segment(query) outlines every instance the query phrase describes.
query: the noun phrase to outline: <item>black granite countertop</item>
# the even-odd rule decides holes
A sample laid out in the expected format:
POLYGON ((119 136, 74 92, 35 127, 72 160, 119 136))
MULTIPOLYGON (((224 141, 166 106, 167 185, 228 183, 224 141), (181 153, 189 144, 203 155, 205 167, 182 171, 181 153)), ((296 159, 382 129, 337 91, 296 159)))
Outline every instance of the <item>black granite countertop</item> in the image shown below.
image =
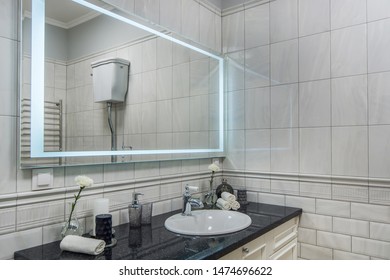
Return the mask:
POLYGON ((278 226, 283 223, 301 214, 303 209, 296 208, 256 203, 249 203, 246 207, 241 207, 240 211, 249 215, 252 220, 252 224, 247 228, 238 232, 223 235, 209 236, 186 236, 173 233, 165 229, 164 222, 168 217, 180 211, 175 211, 153 217, 151 226, 143 226, 139 229, 129 229, 129 225, 125 224, 114 227, 117 243, 114 247, 106 249, 105 252, 97 256, 61 251, 59 241, 15 252, 14 259, 19 260, 80 260, 109 259, 109 260, 154 259, 163 259, 167 260, 182 259, 217 259, 278 226))

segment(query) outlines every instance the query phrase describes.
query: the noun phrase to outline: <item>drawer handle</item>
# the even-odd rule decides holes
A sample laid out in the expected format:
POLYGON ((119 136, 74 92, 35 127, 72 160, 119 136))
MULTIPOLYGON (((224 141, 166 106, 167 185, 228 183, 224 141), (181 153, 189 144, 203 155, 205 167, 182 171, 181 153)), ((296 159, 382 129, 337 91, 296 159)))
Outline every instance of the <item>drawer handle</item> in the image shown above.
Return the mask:
POLYGON ((249 253, 249 248, 245 247, 243 247, 242 250, 243 253, 249 253))

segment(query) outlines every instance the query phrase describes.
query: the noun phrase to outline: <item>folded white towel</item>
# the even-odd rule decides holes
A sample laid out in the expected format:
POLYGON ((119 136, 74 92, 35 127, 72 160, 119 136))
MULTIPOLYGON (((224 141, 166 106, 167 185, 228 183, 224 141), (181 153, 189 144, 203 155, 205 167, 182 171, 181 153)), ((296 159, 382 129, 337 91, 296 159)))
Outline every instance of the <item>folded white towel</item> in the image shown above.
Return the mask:
POLYGON ((231 209, 234 210, 238 210, 240 207, 240 203, 237 201, 232 202, 234 203, 230 203, 231 209))
POLYGON ((67 235, 69 236, 65 236, 63 240, 61 241, 60 246, 61 250, 64 250, 74 252, 87 254, 92 255, 98 255, 103 252, 106 244, 104 240, 88 238, 74 235, 67 235))
POLYGON ((216 203, 216 206, 221 209, 224 210, 230 210, 231 207, 229 202, 228 202, 221 198, 219 198, 216 203))
POLYGON ((236 199, 236 197, 232 194, 228 192, 222 192, 221 197, 221 198, 230 203, 234 202, 236 199))

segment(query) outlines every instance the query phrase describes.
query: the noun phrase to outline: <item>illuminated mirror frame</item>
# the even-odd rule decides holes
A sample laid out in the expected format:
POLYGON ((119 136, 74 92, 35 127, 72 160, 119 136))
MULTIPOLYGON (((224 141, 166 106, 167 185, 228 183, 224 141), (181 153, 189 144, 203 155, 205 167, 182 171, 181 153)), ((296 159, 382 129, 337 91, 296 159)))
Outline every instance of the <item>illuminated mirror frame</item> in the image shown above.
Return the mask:
POLYGON ((98 12, 109 16, 141 29, 190 49, 218 60, 219 64, 219 145, 217 149, 189 149, 155 150, 134 150, 102 151, 79 151, 57 152, 44 152, 44 74, 45 52, 44 48, 45 36, 45 0, 32 0, 32 37, 31 83, 31 158, 75 157, 92 156, 133 155, 184 154, 193 153, 220 153, 224 152, 224 61, 223 57, 208 52, 190 44, 153 29, 100 7, 83 0, 71 0, 98 12))

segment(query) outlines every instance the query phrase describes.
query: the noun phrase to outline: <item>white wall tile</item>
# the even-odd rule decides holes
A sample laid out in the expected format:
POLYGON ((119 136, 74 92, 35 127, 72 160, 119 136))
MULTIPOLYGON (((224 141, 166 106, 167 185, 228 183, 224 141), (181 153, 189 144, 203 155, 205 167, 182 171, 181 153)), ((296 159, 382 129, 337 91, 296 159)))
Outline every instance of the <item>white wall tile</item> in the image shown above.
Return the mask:
POLYGON ((369 124, 390 124, 390 96, 388 93, 390 90, 390 72, 383 72, 385 73, 368 74, 368 93, 369 115, 369 124))
POLYGON ((368 73, 386 71, 390 70, 390 59, 387 54, 388 47, 390 44, 390 36, 387 31, 390 27, 390 19, 386 19, 384 20, 376 21, 368 24, 368 73))
POLYGON ((173 67, 165 67, 167 68, 158 69, 156 74, 157 76, 156 92, 157 96, 156 95, 157 100, 163 100, 172 99, 172 95, 173 87, 172 83, 173 83, 172 71, 173 67))
POLYGON ((124 163, 126 164, 114 165, 104 165, 104 182, 122 181, 129 180, 134 178, 134 164, 128 163, 124 163))
POLYGON ((258 196, 258 202, 261 203, 272 204, 285 206, 285 196, 283 195, 272 194, 264 193, 259 193, 258 196))
POLYGON ((157 106, 156 102, 151 102, 147 103, 143 103, 142 106, 142 133, 153 133, 156 131, 157 121, 156 116, 157 106))
POLYGON ((12 259, 14 256, 14 252, 20 250, 40 245, 42 244, 42 228, 34 228, 36 229, 27 230, 5 235, 0 235, 0 245, 2 249, 0 252, 0 259, 12 259))
POLYGON ((316 230, 299 227, 298 230, 298 242, 304 243, 307 244, 316 245, 317 243, 317 235, 316 230))
POLYGON ((283 128, 298 127, 298 84, 289 84, 287 85, 275 86, 271 87, 271 128, 283 128))
POLYGON ((351 215, 351 204, 348 202, 342 202, 338 201, 328 200, 317 199, 316 204, 316 213, 326 215, 340 217, 350 217, 351 215))
POLYGON ((369 190, 369 201, 370 203, 386 205, 390 205, 390 191, 388 188, 384 188, 370 187, 369 190))
POLYGON ((190 73, 190 67, 189 63, 182 63, 184 64, 179 64, 174 66, 173 69, 173 97, 175 98, 189 96, 190 86, 190 79, 189 81, 190 73))
POLYGON ((330 126, 331 114, 331 103, 330 84, 330 80, 320 80, 322 81, 317 81, 302 83, 299 84, 299 127, 330 126))
POLYGON ((333 220, 333 232, 340 233, 348 235, 364 237, 369 237, 370 231, 369 222, 365 221, 350 219, 334 217, 333 220))
POLYGON ((299 81, 308 81, 321 79, 325 79, 330 77, 330 56, 331 58, 330 49, 331 51, 330 42, 330 32, 327 32, 319 34, 305 37, 299 39, 299 81))
POLYGON ((209 90, 209 82, 208 78, 210 73, 209 72, 209 59, 201 59, 194 61, 190 62, 190 95, 199 95, 203 94, 204 95, 208 94, 209 90))
POLYGON ((270 3, 270 29, 271 43, 278 42, 291 39, 298 37, 298 0, 279 0, 270 3))
POLYGON ((172 101, 170 100, 164 100, 162 101, 158 101, 157 104, 157 110, 156 114, 157 120, 157 132, 160 133, 165 133, 172 132, 172 122, 173 124, 172 115, 172 101))
POLYGON ((61 240, 61 232, 63 224, 64 223, 58 223, 56 224, 45 226, 42 228, 42 243, 45 244, 60 240, 61 240))
POLYGON ((142 102, 151 102, 156 101, 157 97, 157 74, 155 70, 151 71, 145 72, 142 73, 142 102))
POLYGON ((264 4, 245 10, 245 47, 246 49, 260 46, 264 45, 269 44, 269 24, 270 19, 269 14, 269 4, 264 4))
POLYGON ((205 46, 211 49, 215 49, 216 47, 216 38, 217 34, 216 33, 215 18, 215 14, 208 9, 200 5, 200 43, 205 46))
POLYGON ((332 29, 335 29, 344 27, 358 24, 366 22, 366 0, 331 0, 331 25, 332 29))
POLYGON ((228 112, 230 112, 227 117, 227 128, 230 129, 244 129, 245 125, 245 92, 243 91, 233 91, 235 92, 231 92, 227 93, 228 106, 227 107, 228 112))
POLYGON ((330 199, 332 190, 330 184, 319 183, 307 182, 302 182, 301 180, 300 185, 300 195, 302 196, 319 198, 323 198, 330 199))
POLYGON ((270 55, 269 46, 262 46, 264 47, 259 47, 251 49, 245 51, 245 88, 265 87, 270 85, 270 64, 269 57, 270 55))
POLYGON ((331 77, 338 77, 350 75, 354 75, 367 73, 367 39, 366 24, 355 26, 333 31, 331 35, 331 77))
POLYGON ((299 0, 299 36, 304 36, 322 32, 330 30, 330 16, 329 18, 330 10, 330 0, 319 0, 315 1, 309 0, 299 0))
POLYGON ((298 38, 293 40, 285 41, 277 43, 271 45, 271 85, 276 85, 290 83, 298 82, 298 38))
POLYGON ((332 127, 332 174, 336 175, 355 176, 368 176, 368 134, 367 127, 361 126, 356 126, 354 127, 332 127))
POLYGON ((181 1, 173 0, 160 0, 160 24, 165 27, 173 31, 180 33, 181 29, 181 1))
POLYGON ((293 195, 298 195, 299 193, 299 182, 289 181, 276 180, 272 180, 271 183, 271 192, 274 193, 286 194, 293 195))
POLYGON ((159 167, 158 162, 148 162, 144 163, 136 163, 135 166, 135 178, 153 177, 159 175, 159 167))
POLYGON ((286 206, 302 208, 302 210, 306 212, 307 213, 315 213, 315 206, 316 202, 314 198, 310 198, 294 196, 288 196, 287 194, 286 199, 286 206))
POLYGON ((0 96, 2 97, 2 101, 0 105, 0 116, 3 115, 16 116, 18 111, 17 110, 17 82, 18 78, 17 55, 17 45, 16 41, 11 40, 0 37, 0 52, 2 55, 2 62, 0 65, 0 96))
POLYGON ((191 50, 181 45, 177 44, 173 44, 173 63, 174 65, 179 64, 186 63, 190 61, 190 56, 191 50))
POLYGON ((300 226, 305 228, 321 230, 328 231, 332 231, 332 218, 331 216, 327 216, 315 214, 307 213, 303 213, 300 220, 300 226))
POLYGON ((334 79, 332 79, 332 126, 349 125, 367 125, 367 112, 368 108, 367 101, 367 75, 359 75, 361 76, 356 76, 334 79))
POLYGON ((387 156, 390 151, 390 144, 387 140, 389 139, 390 135, 390 125, 383 125, 381 126, 370 126, 369 131, 369 176, 374 177, 389 178, 390 158, 387 156))
POLYGON ((224 168, 228 169, 233 169, 244 170, 245 168, 245 132, 242 130, 234 130, 232 131, 228 131, 227 134, 227 152, 229 153, 229 157, 227 157, 224 161, 224 168))
POLYGON ((2 137, 0 148, 0 154, 2 155, 2 159, 0 165, 0 194, 16 193, 17 165, 17 119, 14 117, 10 117, 0 116, 0 131, 2 131, 2 134, 8 137, 2 137))
POLYGON ((369 193, 368 192, 368 187, 363 186, 345 185, 341 185, 333 184, 332 187, 332 198, 336 200, 352 201, 361 202, 368 202, 369 193))
POLYGON ((0 234, 6 234, 4 233, 14 232, 16 229, 16 207, 5 207, 1 209, 0 210, 0 234))
POLYGON ((172 207, 171 206, 171 201, 169 200, 165 201, 162 201, 153 203, 153 216, 159 215, 167 212, 171 211, 172 207))
POLYGON ((238 51, 240 52, 236 52, 228 54, 227 65, 226 64, 227 70, 227 90, 230 91, 238 90, 246 88, 245 87, 245 52, 243 51, 238 51))
POLYGON ((160 69, 161 68, 172 66, 173 62, 173 43, 170 41, 166 39, 162 38, 157 38, 156 53, 156 68, 160 69))
POLYGON ((2 7, 0 14, 0 26, 2 26, 1 30, 0 31, 0 37, 8 38, 16 40, 18 36, 18 25, 14 23, 16 23, 18 19, 18 1, 4 0, 0 2, 2 7))
POLYGON ((298 134, 298 129, 275 129, 271 131, 271 172, 290 172, 297 173, 299 169, 299 158, 298 151, 299 147, 298 134))
POLYGON ((390 223, 390 206, 384 206, 371 204, 353 203, 351 205, 351 218, 365 220, 375 222, 390 223))
POLYGON ((306 174, 331 174, 331 129, 325 127, 323 128, 304 128, 300 129, 300 135, 299 139, 300 145, 300 154, 299 158, 300 162, 300 172, 306 174))
POLYGON ((251 171, 270 171, 270 130, 269 129, 265 130, 245 130, 245 150, 246 154, 245 159, 245 169, 251 171))
POLYGON ((301 244, 301 258, 305 259, 316 260, 331 260, 332 258, 332 249, 323 247, 315 246, 308 244, 301 244))
MULTIPOLYGON (((160 199, 166 199, 177 198, 182 196, 182 188, 181 183, 174 183, 172 184, 161 185, 160 187, 160 191, 161 195, 160 199)), ((166 168, 174 170, 173 169, 171 166, 170 168, 166 168)), ((173 168, 177 170, 179 168, 173 168)))
POLYGON ((351 251, 351 236, 327 232, 319 231, 317 233, 317 245, 329 248, 339 249, 345 251, 351 251))
POLYGON ((159 18, 160 12, 159 13, 160 7, 160 0, 135 0, 135 13, 140 16, 145 18, 155 23, 159 23, 160 17, 159 18))
POLYGON ((367 0, 367 13, 368 21, 372 21, 376 20, 390 17, 390 2, 386 0, 367 0))
POLYGON ((249 89, 245 91, 245 128, 249 129, 270 128, 270 87, 265 87, 263 88, 259 88, 249 89))
POLYGON ((368 260, 370 259, 369 256, 368 256, 357 254, 337 250, 333 250, 333 259, 336 260, 368 260))
POLYGON ((390 242, 390 224, 376 223, 371 222, 370 225, 369 230, 370 228, 370 238, 378 240, 386 241, 390 242))
POLYGON ((222 44, 224 53, 228 53, 236 51, 242 50, 246 47, 244 46, 245 42, 244 36, 245 34, 244 26, 244 22, 245 16, 244 11, 242 11, 222 18, 222 40, 223 38, 222 44))
POLYGON ((364 254, 372 256, 381 258, 388 259, 390 258, 390 243, 368 239, 361 238, 357 237, 352 237, 352 252, 360 254, 364 254))
POLYGON ((202 95, 198 96, 194 96, 190 98, 190 131, 194 132, 199 131, 205 131, 209 130, 209 99, 208 95, 202 95))
POLYGON ((271 182, 270 179, 265 179, 249 178, 245 178, 245 189, 248 190, 262 192, 270 192, 270 186, 271 182))
POLYGON ((200 6, 198 2, 194 1, 183 0, 181 1, 182 9, 182 17, 181 21, 182 25, 182 35, 183 35, 192 40, 196 42, 199 42, 200 36, 200 6))

